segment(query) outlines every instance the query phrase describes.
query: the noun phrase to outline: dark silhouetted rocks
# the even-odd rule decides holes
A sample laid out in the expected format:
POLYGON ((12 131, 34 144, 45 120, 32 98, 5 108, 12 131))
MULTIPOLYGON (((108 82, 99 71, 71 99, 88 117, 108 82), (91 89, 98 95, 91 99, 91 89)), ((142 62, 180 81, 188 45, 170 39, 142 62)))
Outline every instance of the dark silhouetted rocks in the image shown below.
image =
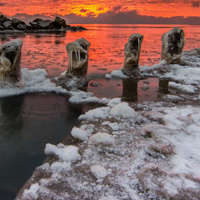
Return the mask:
POLYGON ((12 33, 13 32, 49 32, 68 31, 79 31, 86 30, 84 27, 80 26, 71 26, 66 24, 65 20, 59 17, 56 17, 53 21, 49 20, 44 20, 40 18, 37 18, 27 24, 23 21, 16 18, 13 18, 12 20, 3 15, 0 15, 0 33, 8 32, 12 33))
POLYGON ((65 20, 59 17, 56 17, 53 23, 54 26, 58 29, 66 28, 67 24, 66 24, 65 20))

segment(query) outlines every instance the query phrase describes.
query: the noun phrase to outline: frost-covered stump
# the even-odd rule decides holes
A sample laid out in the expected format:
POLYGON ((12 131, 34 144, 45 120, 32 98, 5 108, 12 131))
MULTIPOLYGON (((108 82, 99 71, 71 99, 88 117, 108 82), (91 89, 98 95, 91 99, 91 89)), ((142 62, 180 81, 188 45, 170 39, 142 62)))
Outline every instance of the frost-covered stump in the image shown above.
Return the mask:
POLYGON ((165 61, 169 64, 179 64, 182 56, 183 50, 183 49, 185 45, 184 31, 182 29, 178 28, 174 28, 168 32, 164 33, 161 39, 162 41, 162 55, 161 53, 162 60, 167 60, 165 61))
POLYGON ((67 44, 67 52, 69 60, 68 67, 68 69, 67 74, 71 74, 77 76, 83 76, 87 75, 88 61, 88 52, 90 45, 90 44, 86 39, 82 38, 71 43, 67 44))
POLYGON ((138 77, 140 76, 139 65, 139 60, 141 48, 142 43, 143 39, 143 36, 139 34, 135 34, 131 35, 128 41, 125 45, 125 55, 123 71, 124 73, 125 74, 129 76, 138 77))
POLYGON ((21 50, 23 42, 19 39, 17 39, 7 43, 0 46, 0 82, 9 83, 11 83, 12 84, 17 82, 20 81, 21 75, 20 70, 20 66, 21 50))

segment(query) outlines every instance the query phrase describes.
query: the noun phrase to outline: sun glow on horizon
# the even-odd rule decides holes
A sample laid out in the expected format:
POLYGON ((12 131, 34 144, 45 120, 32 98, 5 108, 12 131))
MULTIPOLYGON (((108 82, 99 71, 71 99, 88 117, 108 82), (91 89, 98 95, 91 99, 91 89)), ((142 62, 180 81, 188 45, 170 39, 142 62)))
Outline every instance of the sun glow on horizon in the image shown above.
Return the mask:
POLYGON ((0 0, 0 8, 3 14, 11 17, 17 15, 35 15, 52 16, 59 15, 64 16, 73 15, 83 17, 95 18, 102 14, 117 13, 121 12, 126 13, 132 11, 136 11, 138 15, 141 15, 157 17, 167 17, 167 18, 179 16, 184 17, 189 17, 193 16, 196 17, 200 17, 200 2, 195 0, 189 0, 184 2, 181 0, 173 1, 153 0, 137 0, 133 1, 127 0, 117 0, 113 1, 101 0, 97 0, 94 4, 94 1, 79 0, 71 0, 67 1, 63 0, 43 0, 43 3, 41 5, 41 1, 37 0, 21 1, 23 0, 0 0))

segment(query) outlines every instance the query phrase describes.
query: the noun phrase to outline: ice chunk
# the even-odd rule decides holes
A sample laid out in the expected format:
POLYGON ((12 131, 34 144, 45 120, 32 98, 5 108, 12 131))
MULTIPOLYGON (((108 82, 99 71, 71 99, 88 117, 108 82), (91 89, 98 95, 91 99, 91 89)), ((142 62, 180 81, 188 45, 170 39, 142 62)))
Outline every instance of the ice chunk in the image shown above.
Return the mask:
POLYGON ((87 120, 96 121, 101 119, 105 119, 107 118, 110 111, 110 108, 106 107, 99 107, 101 108, 97 108, 89 111, 83 115, 82 114, 79 118, 79 120, 87 120))
POLYGON ((59 144, 56 146, 48 143, 47 145, 46 143, 45 154, 50 155, 50 154, 55 155, 60 159, 66 161, 70 162, 74 162, 78 160, 80 160, 81 157, 79 153, 78 152, 78 148, 74 146, 70 145, 71 146, 66 146, 62 144, 59 144))
POLYGON ((91 134, 86 131, 76 127, 74 127, 71 132, 71 135, 75 138, 79 139, 80 140, 87 140, 89 137, 90 135, 91 134))
POLYGON ((112 138, 114 137, 106 133, 102 133, 100 132, 98 133, 97 133, 91 136, 91 138, 90 138, 92 142, 100 144, 110 145, 114 144, 115 140, 116 139, 112 138))
POLYGON ((37 183, 33 184, 32 184, 30 188, 31 189, 28 189, 24 190, 23 194, 23 198, 28 199, 38 199, 39 197, 37 193, 38 189, 39 191, 40 185, 37 183))
POLYGON ((60 173, 62 171, 67 171, 71 169, 71 162, 64 162, 66 161, 62 162, 57 162, 57 161, 51 164, 51 169, 53 172, 57 172, 60 173))
POLYGON ((107 175, 107 171, 106 170, 103 166, 99 165, 95 164, 97 165, 92 165, 91 164, 90 169, 93 174, 98 180, 98 181, 102 181, 107 175))
POLYGON ((132 108, 127 104, 129 103, 124 102, 122 103, 121 103, 113 107, 110 112, 111 115, 117 117, 129 118, 133 118, 136 117, 136 113, 133 108, 132 108))

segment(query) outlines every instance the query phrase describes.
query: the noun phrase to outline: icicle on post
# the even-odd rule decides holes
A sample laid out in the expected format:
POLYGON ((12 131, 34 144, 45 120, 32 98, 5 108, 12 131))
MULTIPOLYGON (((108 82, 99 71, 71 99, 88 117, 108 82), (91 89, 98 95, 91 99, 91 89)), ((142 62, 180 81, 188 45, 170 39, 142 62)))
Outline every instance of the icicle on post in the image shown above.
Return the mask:
POLYGON ((77 76, 85 76, 87 75, 88 61, 88 52, 90 45, 89 41, 83 38, 81 38, 71 43, 67 44, 66 49, 67 49, 68 59, 68 69, 67 74, 71 74, 77 76))
POLYGON ((17 39, 12 41, 11 41, 4 44, 0 46, 0 82, 6 83, 10 83, 12 84, 20 81, 21 77, 20 67, 21 51, 22 45, 23 43, 21 39, 17 39))

